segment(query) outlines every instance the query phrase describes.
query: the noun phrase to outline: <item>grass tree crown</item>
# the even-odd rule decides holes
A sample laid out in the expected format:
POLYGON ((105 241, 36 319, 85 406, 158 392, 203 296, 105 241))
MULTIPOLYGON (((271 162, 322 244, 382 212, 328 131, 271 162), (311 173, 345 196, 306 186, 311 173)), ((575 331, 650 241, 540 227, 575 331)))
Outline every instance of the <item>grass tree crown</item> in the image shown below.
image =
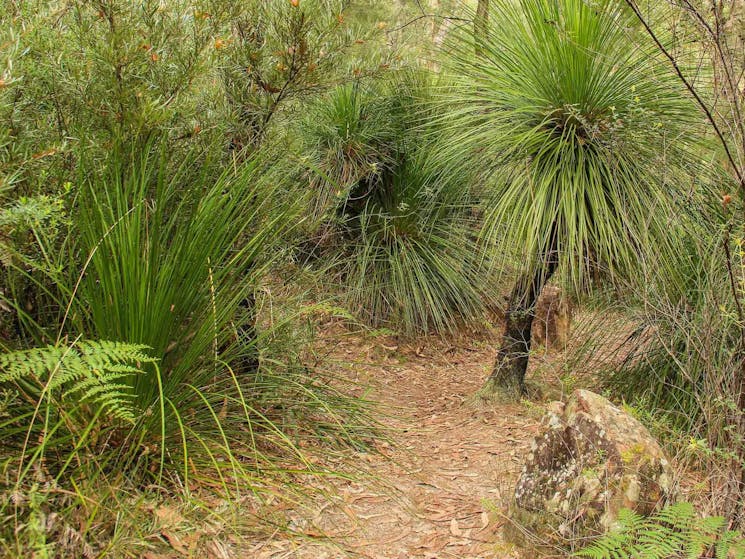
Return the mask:
POLYGON ((447 66, 454 83, 441 91, 446 142, 440 154, 449 173, 466 161, 479 170, 489 193, 484 232, 489 239, 522 250, 529 273, 544 266, 548 252, 559 253, 563 271, 577 288, 586 285, 589 271, 600 268, 616 272, 634 270, 642 247, 664 244, 667 219, 688 160, 697 113, 664 63, 644 41, 632 16, 622 4, 609 0, 495 0, 490 7, 490 21, 477 39, 465 28, 455 33, 446 47, 447 66))

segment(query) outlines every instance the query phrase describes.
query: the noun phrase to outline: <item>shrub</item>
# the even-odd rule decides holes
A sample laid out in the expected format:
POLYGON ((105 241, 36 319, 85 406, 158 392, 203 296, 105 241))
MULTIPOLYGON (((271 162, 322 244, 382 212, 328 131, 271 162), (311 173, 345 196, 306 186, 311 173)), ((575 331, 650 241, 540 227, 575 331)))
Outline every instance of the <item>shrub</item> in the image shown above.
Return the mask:
POLYGON ((345 300, 350 309, 373 326, 388 325, 405 333, 452 330, 461 320, 476 318, 482 313, 491 294, 488 278, 475 237, 468 172, 447 177, 438 174, 432 146, 422 142, 417 125, 420 116, 417 107, 426 93, 427 79, 414 75, 386 86, 355 84, 341 87, 314 107, 301 129, 303 161, 311 170, 312 202, 310 212, 318 228, 309 243, 331 261, 331 273, 343 287, 345 300))

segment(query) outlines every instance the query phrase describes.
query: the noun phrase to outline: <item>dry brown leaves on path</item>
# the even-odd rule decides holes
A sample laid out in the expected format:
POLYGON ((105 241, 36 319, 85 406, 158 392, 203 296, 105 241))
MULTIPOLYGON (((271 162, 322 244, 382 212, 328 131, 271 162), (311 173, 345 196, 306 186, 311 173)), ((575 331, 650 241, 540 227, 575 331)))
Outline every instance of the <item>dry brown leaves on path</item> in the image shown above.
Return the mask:
POLYGON ((389 428, 389 441, 376 442, 376 452, 359 453, 353 458, 365 464, 366 474, 354 476, 354 480, 335 480, 333 490, 313 505, 315 515, 298 515, 296 530, 308 537, 265 541, 248 548, 248 556, 263 559, 331 559, 349 557, 376 559, 450 559, 508 558, 516 555, 501 540, 501 507, 518 474, 520 462, 537 429, 540 414, 519 403, 480 407, 472 404, 471 396, 480 388, 493 357, 493 342, 427 340, 427 344, 400 345, 392 338, 364 338, 335 330, 326 333, 332 357, 341 364, 340 371, 375 390, 369 397, 380 403, 381 422, 389 428))

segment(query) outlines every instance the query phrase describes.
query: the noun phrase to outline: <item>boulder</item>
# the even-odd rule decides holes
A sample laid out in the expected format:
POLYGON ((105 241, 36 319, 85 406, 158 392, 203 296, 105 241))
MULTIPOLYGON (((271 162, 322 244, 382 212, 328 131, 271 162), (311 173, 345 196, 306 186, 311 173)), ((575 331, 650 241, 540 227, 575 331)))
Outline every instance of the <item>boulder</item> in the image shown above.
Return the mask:
POLYGON ((585 390, 576 390, 565 405, 557 401, 550 405, 541 430, 532 445, 516 487, 510 513, 513 522, 508 523, 507 537, 518 543, 524 543, 523 534, 532 533, 545 543, 559 543, 571 538, 588 537, 604 532, 614 524, 621 509, 628 508, 646 516, 673 498, 672 473, 670 465, 658 443, 641 423, 599 395, 585 390))

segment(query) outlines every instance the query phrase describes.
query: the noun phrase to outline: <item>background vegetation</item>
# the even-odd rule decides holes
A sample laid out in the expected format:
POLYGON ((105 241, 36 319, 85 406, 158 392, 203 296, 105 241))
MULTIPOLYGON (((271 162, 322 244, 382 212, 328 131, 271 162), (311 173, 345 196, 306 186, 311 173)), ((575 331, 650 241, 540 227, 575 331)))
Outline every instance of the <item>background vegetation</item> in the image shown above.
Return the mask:
MULTIPOLYGON (((707 473, 705 489, 691 495, 700 511, 727 519, 726 529, 742 527, 745 506, 745 119, 743 119, 743 4, 733 0, 712 5, 688 1, 649 6, 635 0, 293 1, 8 0, 0 12, 0 550, 9 557, 141 556, 147 546, 142 513, 164 499, 179 499, 210 517, 209 498, 250 499, 260 517, 262 500, 301 492, 300 476, 323 472, 303 449, 363 447, 377 437, 366 400, 348 396, 312 351, 313 314, 333 311, 352 327, 383 329, 408 338, 425 334, 448 336, 465 326, 499 321, 494 311, 505 311, 507 330, 491 378, 518 397, 525 389, 531 321, 541 288, 551 280, 603 320, 574 362, 604 363, 594 375, 612 398, 624 401, 655 429, 684 466, 707 473), (267 287, 279 281, 300 294, 312 284, 314 304, 306 296, 275 298, 267 287), (613 330, 619 324, 631 333, 619 344, 613 330)), ((725 530, 724 521, 694 521, 694 512, 680 507, 655 520, 678 533, 713 531, 730 538, 719 549, 741 545, 741 538, 725 530)), ((626 535, 591 549, 587 557, 611 556, 615 544, 634 550, 646 521, 629 517, 626 535)))

